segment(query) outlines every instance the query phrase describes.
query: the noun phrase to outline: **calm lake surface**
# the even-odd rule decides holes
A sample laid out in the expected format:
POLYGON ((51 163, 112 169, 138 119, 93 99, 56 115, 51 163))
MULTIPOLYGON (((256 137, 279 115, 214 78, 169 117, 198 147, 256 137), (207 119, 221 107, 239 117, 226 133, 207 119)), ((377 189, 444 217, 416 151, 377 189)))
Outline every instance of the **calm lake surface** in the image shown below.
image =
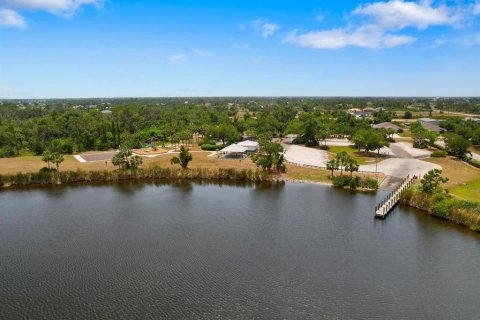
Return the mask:
POLYGON ((470 319, 478 319, 480 312, 480 235, 406 208, 398 208, 384 221, 374 221, 373 208, 382 195, 351 194, 322 186, 301 184, 242 186, 183 182, 178 184, 146 184, 126 183, 111 185, 58 187, 0 192, 0 319, 79 319, 83 318, 158 319, 470 319))

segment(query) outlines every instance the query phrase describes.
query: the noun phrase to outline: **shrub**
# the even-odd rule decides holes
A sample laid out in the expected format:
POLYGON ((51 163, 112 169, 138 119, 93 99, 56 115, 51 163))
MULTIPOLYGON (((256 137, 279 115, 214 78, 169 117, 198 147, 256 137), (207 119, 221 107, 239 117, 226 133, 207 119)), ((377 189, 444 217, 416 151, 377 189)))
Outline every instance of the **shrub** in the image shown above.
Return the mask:
POLYGON ((431 155, 431 157, 438 158, 445 158, 448 154, 447 152, 442 150, 437 150, 439 151, 434 151, 431 155))
POLYGON ((379 188, 379 184, 377 180, 369 177, 365 177, 361 182, 361 187, 367 189, 374 190, 378 190, 379 188))
POLYGON ((320 148, 322 150, 328 150, 326 151, 330 150, 330 147, 327 145, 321 145, 320 148))
POLYGON ((216 145, 215 141, 214 141, 210 139, 201 139, 200 141, 199 139, 198 145, 201 146, 205 144, 212 145, 216 145))
POLYGON ((344 186, 349 186, 351 178, 348 176, 338 176, 334 178, 333 183, 334 187, 339 188, 346 187, 344 186))
POLYGON ((201 144, 201 149, 207 151, 217 151, 226 147, 226 145, 222 145, 208 144, 203 144, 202 146, 201 144))
POLYGON ((439 201, 433 201, 432 210, 431 208, 432 214, 432 215, 445 219, 449 219, 450 215, 450 211, 454 204, 454 200, 450 198, 444 198, 443 200, 439 201))
POLYGON ((360 184, 360 178, 358 177, 354 177, 356 178, 351 178, 349 182, 349 188, 353 191, 355 191, 358 187, 360 184))
POLYGON ((334 178, 333 183, 334 187, 339 188, 347 187, 348 186, 351 190, 355 191, 358 188, 373 190, 378 190, 379 186, 378 181, 369 177, 362 178, 358 177, 342 176, 338 176, 334 178))
POLYGON ((468 163, 473 166, 477 168, 480 168, 480 161, 478 161, 472 158, 467 158, 467 163, 468 163))

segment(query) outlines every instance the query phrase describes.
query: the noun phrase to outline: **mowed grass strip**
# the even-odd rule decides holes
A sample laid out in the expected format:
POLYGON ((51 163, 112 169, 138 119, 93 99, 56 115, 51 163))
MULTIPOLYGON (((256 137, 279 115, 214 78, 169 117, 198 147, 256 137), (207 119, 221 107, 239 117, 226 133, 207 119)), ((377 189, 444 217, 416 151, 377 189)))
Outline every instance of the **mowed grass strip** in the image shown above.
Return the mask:
POLYGON ((467 183, 461 186, 449 190, 451 194, 463 199, 474 202, 480 202, 480 179, 475 181, 467 183))
POLYGON ((359 165, 369 164, 375 162, 375 157, 368 156, 362 153, 358 153, 358 151, 352 147, 348 146, 333 146, 328 150, 332 153, 337 154, 344 151, 352 158, 357 161, 359 165))
POLYGON ((431 158, 424 160, 426 161, 440 165, 443 169, 443 175, 450 179, 444 186, 449 192, 458 197, 466 200, 480 202, 480 169, 474 167, 464 162, 449 157, 447 158, 431 158))

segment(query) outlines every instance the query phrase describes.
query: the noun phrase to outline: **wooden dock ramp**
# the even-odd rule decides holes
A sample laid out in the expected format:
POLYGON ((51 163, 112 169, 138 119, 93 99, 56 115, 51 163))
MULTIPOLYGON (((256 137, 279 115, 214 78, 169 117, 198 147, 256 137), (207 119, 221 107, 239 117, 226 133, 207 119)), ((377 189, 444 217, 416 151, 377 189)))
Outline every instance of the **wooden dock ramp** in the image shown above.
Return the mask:
POLYGON ((405 179, 403 179, 400 185, 395 188, 392 192, 388 194, 384 200, 375 207, 375 217, 380 219, 384 219, 393 208, 397 205, 400 200, 401 195, 405 190, 411 186, 416 177, 408 175, 405 179))

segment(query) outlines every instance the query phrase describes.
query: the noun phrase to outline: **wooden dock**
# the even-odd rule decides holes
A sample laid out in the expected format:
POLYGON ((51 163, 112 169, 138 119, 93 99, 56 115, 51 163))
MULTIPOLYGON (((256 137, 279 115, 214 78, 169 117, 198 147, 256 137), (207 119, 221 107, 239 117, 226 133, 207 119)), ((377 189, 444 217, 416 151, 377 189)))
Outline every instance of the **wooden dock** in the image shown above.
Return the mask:
POLYGON ((416 177, 408 175, 404 180, 402 180, 401 184, 394 189, 391 193, 389 193, 385 199, 375 207, 375 217, 380 219, 384 219, 388 214, 398 203, 400 199, 402 192, 406 190, 412 184, 416 177))

